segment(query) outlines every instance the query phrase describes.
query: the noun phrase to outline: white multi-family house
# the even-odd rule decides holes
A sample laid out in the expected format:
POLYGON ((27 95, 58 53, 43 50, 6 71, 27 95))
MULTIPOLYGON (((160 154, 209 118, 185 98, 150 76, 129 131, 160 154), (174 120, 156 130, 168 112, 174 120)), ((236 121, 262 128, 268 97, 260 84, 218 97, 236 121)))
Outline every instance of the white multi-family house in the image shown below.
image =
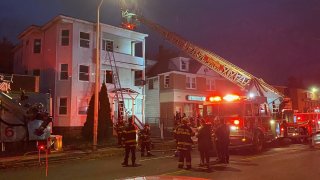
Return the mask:
MULTIPOLYGON (((53 99, 53 115, 54 119, 53 126, 54 133, 66 135, 64 136, 79 134, 82 127, 86 119, 86 113, 90 99, 93 94, 95 85, 96 39, 96 23, 70 17, 59 15, 51 20, 43 26, 30 26, 19 35, 20 43, 15 52, 14 71, 17 73, 38 76, 40 77, 40 92, 51 92, 53 99)), ((113 73, 106 50, 110 51, 116 63, 117 68, 124 99, 125 109, 128 114, 133 114, 144 123, 145 104, 145 90, 142 82, 145 72, 145 39, 148 35, 101 23, 101 70, 99 73, 101 82, 106 82, 110 101, 114 119, 116 119, 118 107, 114 91, 115 88, 112 76, 113 73)))
POLYGON ((156 64, 149 68, 147 75, 146 92, 146 121, 150 123, 162 123, 167 127, 174 127, 174 117, 177 112, 184 114, 188 117, 195 117, 202 116, 203 109, 203 105, 205 98, 214 94, 231 93, 241 93, 241 89, 237 86, 224 78, 217 73, 196 61, 192 59, 184 57, 178 57, 170 59, 163 59, 156 64))

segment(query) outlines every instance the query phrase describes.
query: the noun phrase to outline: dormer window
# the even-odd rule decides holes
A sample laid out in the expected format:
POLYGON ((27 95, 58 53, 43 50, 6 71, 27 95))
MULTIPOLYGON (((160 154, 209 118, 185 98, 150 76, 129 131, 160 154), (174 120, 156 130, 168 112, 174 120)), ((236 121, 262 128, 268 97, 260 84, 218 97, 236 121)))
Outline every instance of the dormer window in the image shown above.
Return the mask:
POLYGON ((181 60, 180 66, 180 70, 183 71, 188 71, 189 64, 188 61, 184 60, 181 60))

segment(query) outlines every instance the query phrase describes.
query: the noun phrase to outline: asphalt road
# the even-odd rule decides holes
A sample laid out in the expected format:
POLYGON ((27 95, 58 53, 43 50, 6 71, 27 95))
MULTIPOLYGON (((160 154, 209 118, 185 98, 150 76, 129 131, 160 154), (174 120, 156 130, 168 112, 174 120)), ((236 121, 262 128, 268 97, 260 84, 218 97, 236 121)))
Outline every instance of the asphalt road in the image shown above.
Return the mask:
POLYGON ((62 180, 66 179, 70 180, 74 179, 78 180, 83 179, 105 179, 103 180, 132 178, 140 176, 155 176, 159 175, 166 176, 188 176, 222 180, 226 179, 253 180, 263 179, 270 180, 284 180, 288 179, 293 180, 316 180, 320 179, 320 149, 310 149, 307 145, 294 144, 284 147, 276 147, 270 148, 259 154, 252 154, 245 151, 232 151, 230 159, 230 164, 226 165, 216 164, 212 165, 212 171, 204 171, 197 168, 199 161, 199 153, 194 149, 192 156, 192 170, 177 169, 177 158, 173 157, 171 152, 158 152, 154 154, 157 156, 140 158, 139 153, 137 153, 138 158, 138 162, 142 165, 138 167, 121 167, 122 157, 111 157, 99 159, 82 160, 78 160, 59 162, 49 162, 48 177, 46 177, 44 165, 37 167, 30 167, 11 169, 6 169, 0 170, 0 180, 8 180, 15 179, 20 180, 57 179, 62 180))

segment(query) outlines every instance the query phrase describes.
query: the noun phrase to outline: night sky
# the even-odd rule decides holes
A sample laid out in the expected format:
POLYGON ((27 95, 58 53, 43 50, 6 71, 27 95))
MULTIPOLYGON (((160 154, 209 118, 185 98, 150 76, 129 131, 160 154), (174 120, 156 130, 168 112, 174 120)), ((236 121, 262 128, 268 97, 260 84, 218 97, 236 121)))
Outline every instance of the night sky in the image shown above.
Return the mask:
MULTIPOLYGON (((145 17, 164 26, 196 44, 212 51, 228 60, 234 64, 246 70, 257 77, 264 79, 267 83, 277 85, 286 85, 288 77, 293 76, 304 81, 305 85, 320 84, 320 0, 127 0, 129 6, 138 8, 145 17)), ((96 9, 100 0, 0 0, 0 37, 6 37, 14 43, 18 42, 17 35, 30 25, 43 25, 52 18, 60 14, 96 22, 96 9)), ((105 0, 101 9, 101 22, 116 26, 120 25, 120 8, 116 0, 105 0)), ((137 31, 149 34, 147 42, 147 52, 155 55, 158 45, 162 44, 166 47, 171 47, 162 37, 144 27, 139 27, 137 31)))

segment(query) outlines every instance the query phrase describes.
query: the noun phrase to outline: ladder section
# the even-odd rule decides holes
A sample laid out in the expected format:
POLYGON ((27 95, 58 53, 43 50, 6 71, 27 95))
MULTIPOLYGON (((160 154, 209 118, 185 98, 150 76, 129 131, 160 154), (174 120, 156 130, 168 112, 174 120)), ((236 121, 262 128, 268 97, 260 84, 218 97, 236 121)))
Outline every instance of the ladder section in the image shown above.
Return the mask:
POLYGON ((126 10, 122 12, 122 17, 126 20, 125 24, 132 23, 132 24, 140 22, 146 25, 153 30, 157 32, 161 35, 168 41, 187 54, 192 58, 198 61, 202 64, 213 70, 222 76, 240 87, 248 90, 252 80, 254 79, 269 92, 279 97, 284 97, 284 95, 275 88, 270 85, 266 83, 261 79, 256 78, 256 77, 237 66, 228 61, 214 53, 210 51, 200 47, 186 40, 175 33, 168 30, 160 25, 153 22, 141 16, 131 13, 126 10))
POLYGON ((109 64, 111 68, 113 81, 114 87, 115 97, 118 104, 118 120, 120 119, 124 119, 125 105, 122 90, 120 81, 119 74, 115 59, 114 55, 113 50, 112 48, 107 48, 106 55, 106 61, 110 63, 109 64))

